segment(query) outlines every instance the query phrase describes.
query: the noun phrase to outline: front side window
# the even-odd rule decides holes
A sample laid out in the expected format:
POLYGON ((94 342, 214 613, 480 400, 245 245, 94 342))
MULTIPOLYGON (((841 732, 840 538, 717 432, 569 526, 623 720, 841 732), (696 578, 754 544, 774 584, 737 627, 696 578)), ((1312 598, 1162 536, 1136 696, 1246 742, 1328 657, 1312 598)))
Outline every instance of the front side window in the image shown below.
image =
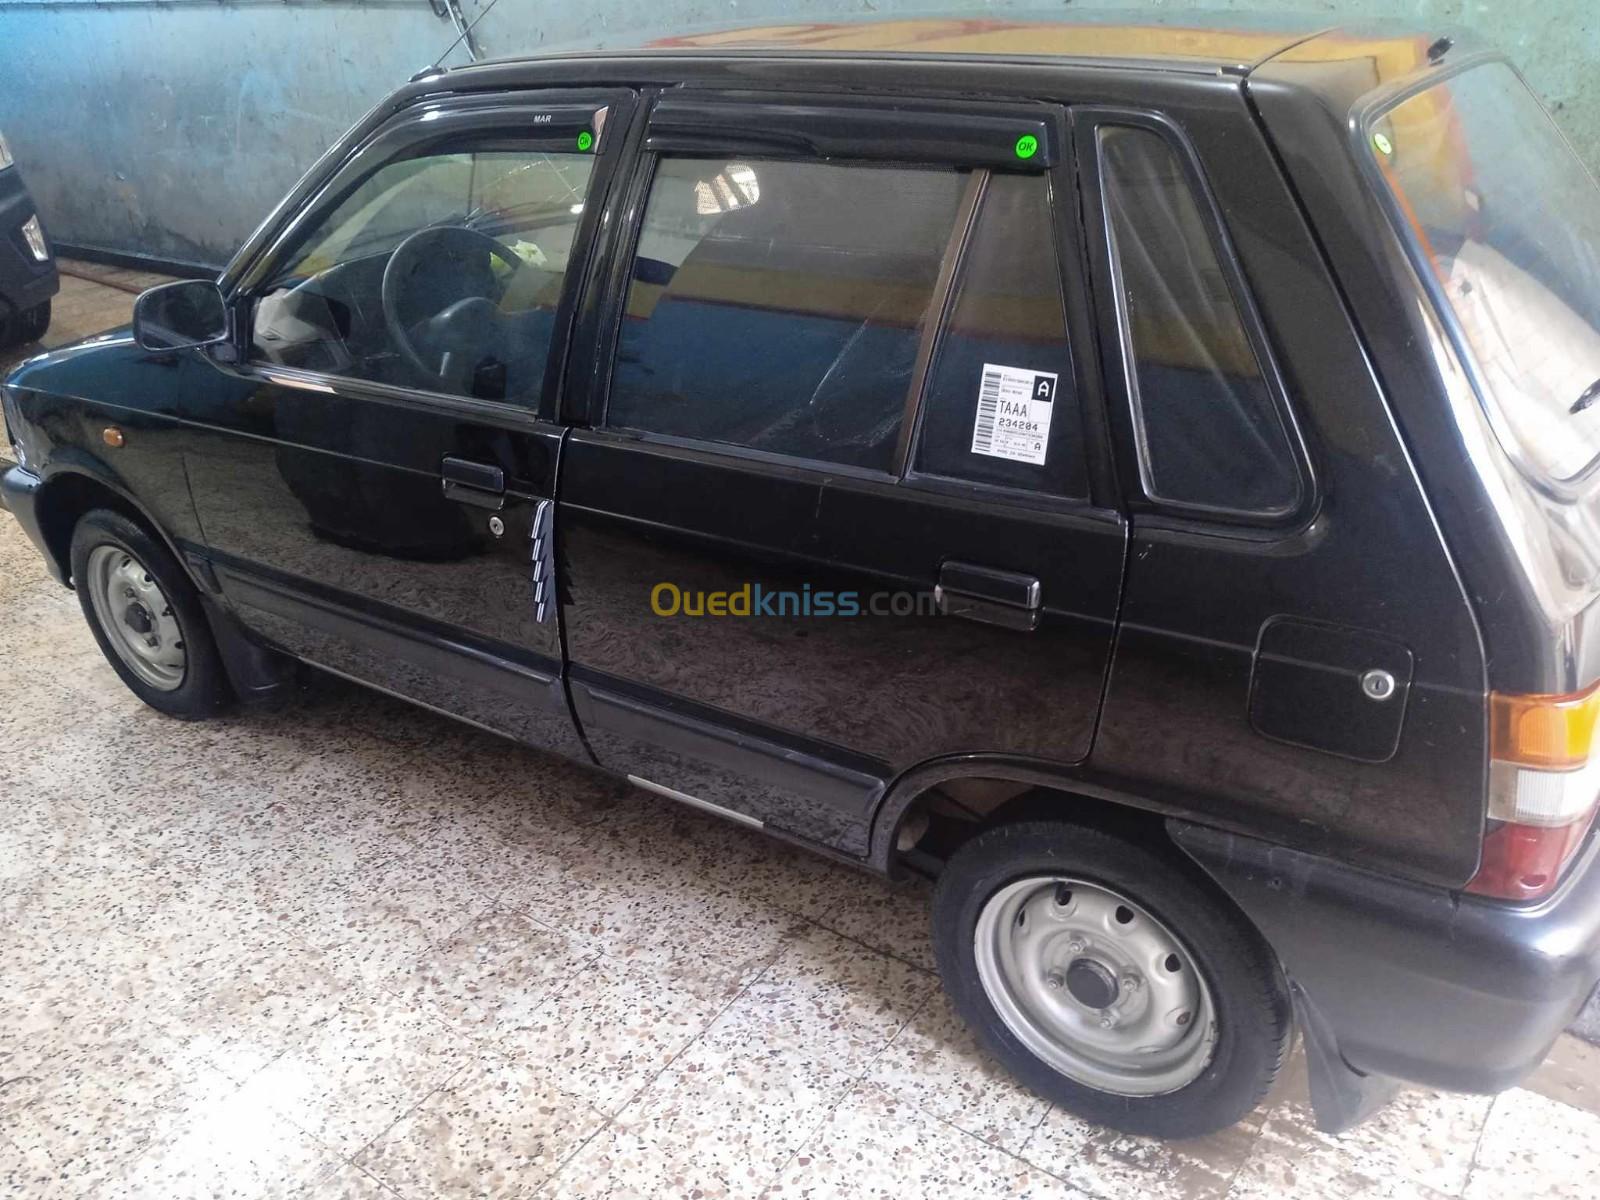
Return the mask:
POLYGON ((915 465, 918 472, 957 480, 1076 497, 1087 495, 1081 415, 1072 366, 1047 177, 999 174, 988 182, 975 229, 967 247, 950 314, 929 380, 915 465))
POLYGON ((537 398, 553 334, 555 314, 588 188, 593 158, 582 154, 554 154, 497 141, 392 161, 367 177, 303 238, 258 292, 252 319, 252 360, 404 387, 491 400, 532 402, 537 398))
POLYGON ((1485 404, 1508 448, 1538 477, 1564 483, 1587 471, 1600 456, 1600 189, 1540 104, 1510 66, 1495 63, 1473 68, 1403 101, 1369 129, 1371 150, 1397 202, 1400 231, 1422 258, 1454 316, 1485 404))
POLYGON ((1099 147, 1104 204, 1110 229, 1119 310, 1144 488, 1152 499, 1206 510, 1271 515, 1293 509, 1301 489, 1291 445, 1201 208, 1179 156, 1164 137, 1150 130, 1128 126, 1101 129, 1099 147))
POLYGON ((890 467, 922 334, 967 177, 959 171, 797 161, 667 158, 657 165, 638 244, 618 344, 607 418, 611 426, 744 447, 823 462, 886 470, 890 467))

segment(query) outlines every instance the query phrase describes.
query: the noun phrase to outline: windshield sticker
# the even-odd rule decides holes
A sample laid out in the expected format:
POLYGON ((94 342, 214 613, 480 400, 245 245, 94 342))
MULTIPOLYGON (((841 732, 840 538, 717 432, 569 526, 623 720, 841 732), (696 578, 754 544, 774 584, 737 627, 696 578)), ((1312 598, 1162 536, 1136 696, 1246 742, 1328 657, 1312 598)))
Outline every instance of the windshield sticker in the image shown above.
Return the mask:
POLYGON ((1049 434, 1058 380, 1057 374, 985 363, 982 376, 971 453, 1039 465, 1046 463, 1049 434))

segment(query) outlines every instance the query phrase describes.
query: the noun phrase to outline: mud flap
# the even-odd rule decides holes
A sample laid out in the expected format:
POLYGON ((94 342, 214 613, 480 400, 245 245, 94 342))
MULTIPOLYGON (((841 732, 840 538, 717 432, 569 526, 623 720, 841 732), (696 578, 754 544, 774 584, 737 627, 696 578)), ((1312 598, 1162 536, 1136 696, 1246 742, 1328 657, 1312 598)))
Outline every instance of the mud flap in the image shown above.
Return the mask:
POLYGON ((201 591, 199 597, 230 684, 240 702, 247 705, 269 704, 293 692, 297 679, 298 665, 294 659, 260 645, 247 633, 219 600, 201 591))
POLYGON ((1304 990, 1290 980, 1296 1021, 1301 1032, 1307 1058, 1311 1101, 1317 1128, 1324 1133, 1338 1134, 1360 1124, 1390 1102, 1401 1089, 1401 1081, 1384 1076, 1361 1073, 1348 1065, 1339 1053, 1332 1029, 1304 990))

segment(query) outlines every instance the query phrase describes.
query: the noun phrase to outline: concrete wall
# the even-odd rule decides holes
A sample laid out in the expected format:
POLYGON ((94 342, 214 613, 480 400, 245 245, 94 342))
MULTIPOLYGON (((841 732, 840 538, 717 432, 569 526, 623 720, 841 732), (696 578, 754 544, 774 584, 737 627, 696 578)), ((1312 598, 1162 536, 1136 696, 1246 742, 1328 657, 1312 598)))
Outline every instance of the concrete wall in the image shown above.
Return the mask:
MULTIPOLYGON (((424 0, 97 0, 0 0, 0 118, 53 235, 60 241, 207 265, 220 264, 321 151, 384 94, 450 46, 456 29, 424 0)), ((1515 5, 1478 0, 1151 0, 1142 5, 1065 0, 1081 20, 1133 9, 1175 20, 1195 8, 1251 14, 1298 12, 1325 23, 1396 17, 1474 28, 1509 50, 1531 76, 1592 165, 1600 166, 1600 22, 1594 0, 1546 0, 1515 5)), ((658 0, 642 18, 637 0, 603 0, 583 6, 538 0, 504 0, 474 34, 488 56, 558 47, 627 45, 690 27, 928 11, 928 0, 658 0)), ((1037 0, 948 0, 948 9, 1000 15, 1038 12, 1037 0)), ((488 0, 460 0, 469 20, 488 0)), ((459 48, 446 61, 467 61, 459 48)))

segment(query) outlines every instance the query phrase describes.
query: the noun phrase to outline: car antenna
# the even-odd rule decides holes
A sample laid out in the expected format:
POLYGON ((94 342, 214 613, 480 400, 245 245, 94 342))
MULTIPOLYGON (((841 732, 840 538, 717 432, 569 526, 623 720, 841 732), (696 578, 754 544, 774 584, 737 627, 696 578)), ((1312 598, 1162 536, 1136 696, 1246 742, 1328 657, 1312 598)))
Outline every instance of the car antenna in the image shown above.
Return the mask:
POLYGON ((469 23, 464 26, 454 41, 450 43, 432 64, 411 78, 415 81, 436 73, 441 73, 440 63, 474 31, 477 25, 498 4, 499 0, 490 0, 489 4, 469 23))

